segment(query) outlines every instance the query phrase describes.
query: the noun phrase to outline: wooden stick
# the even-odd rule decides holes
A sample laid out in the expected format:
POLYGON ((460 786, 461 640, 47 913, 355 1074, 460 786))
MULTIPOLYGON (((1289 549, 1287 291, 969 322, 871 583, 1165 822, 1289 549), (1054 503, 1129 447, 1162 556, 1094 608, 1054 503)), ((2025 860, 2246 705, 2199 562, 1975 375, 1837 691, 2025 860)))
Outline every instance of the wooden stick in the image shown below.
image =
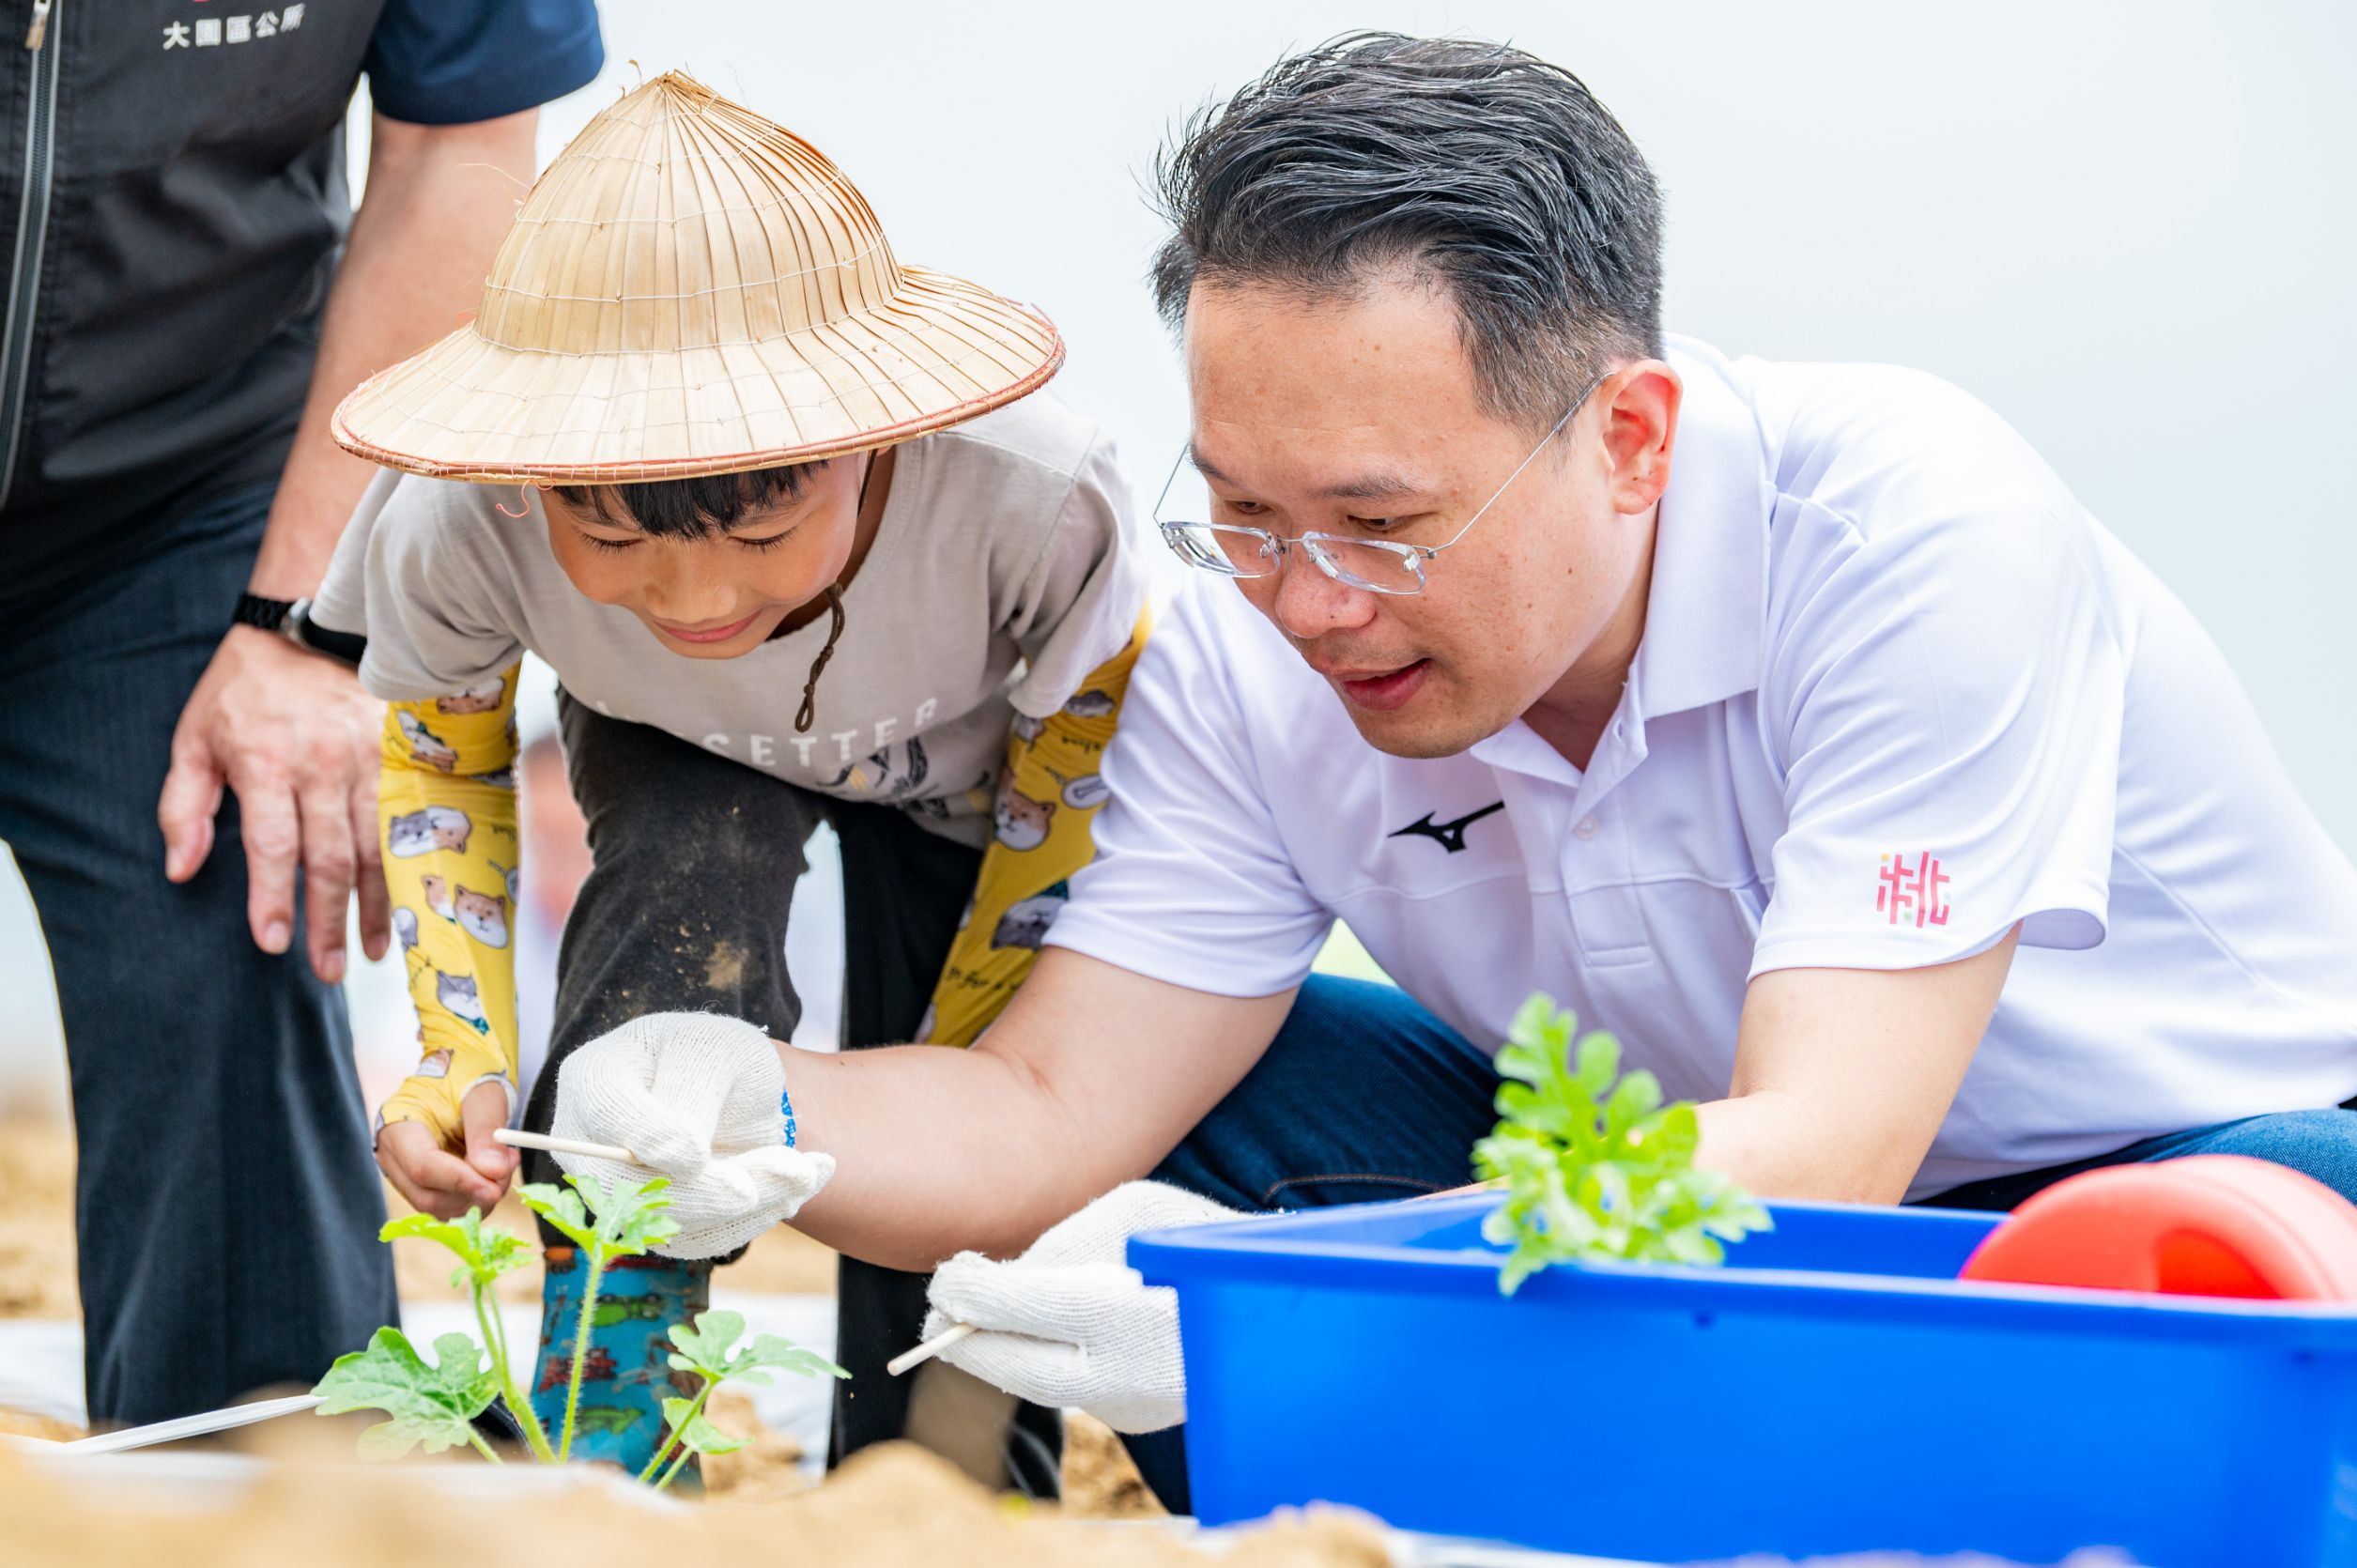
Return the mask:
POLYGON ((939 1335, 916 1346, 886 1363, 886 1369, 889 1376, 899 1376, 978 1331, 974 1325, 959 1324, 953 1326, 939 1335))
POLYGON ((494 1140, 505 1145, 637 1164, 644 1164, 625 1147, 562 1138, 502 1128, 494 1130, 494 1140))

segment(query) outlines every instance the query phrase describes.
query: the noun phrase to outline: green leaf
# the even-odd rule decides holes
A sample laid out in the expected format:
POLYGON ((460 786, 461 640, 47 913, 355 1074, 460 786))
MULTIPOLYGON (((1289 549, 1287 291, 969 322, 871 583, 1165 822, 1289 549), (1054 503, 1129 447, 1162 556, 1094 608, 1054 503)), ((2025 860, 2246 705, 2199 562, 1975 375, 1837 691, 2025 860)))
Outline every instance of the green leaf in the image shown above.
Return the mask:
POLYGON ((675 1326, 670 1330, 672 1343, 680 1347, 667 1359, 672 1369, 697 1373, 713 1381, 733 1380, 763 1386, 771 1383, 770 1371, 783 1371, 798 1376, 830 1376, 848 1379, 848 1370, 776 1334, 760 1334, 742 1349, 731 1350, 744 1331, 745 1319, 732 1312, 707 1312, 698 1315, 694 1327, 675 1326))
POLYGON ((1579 1041, 1575 1081, 1590 1099, 1601 1099, 1610 1087, 1619 1070, 1620 1050, 1616 1038, 1605 1031, 1591 1032, 1579 1041))
POLYGON ((380 1227, 379 1237, 381 1242, 389 1243, 399 1238, 420 1237, 439 1242, 454 1251, 461 1251, 462 1234, 456 1221, 445 1221, 423 1212, 414 1212, 389 1221, 380 1227))
POLYGON ((487 1286, 501 1275, 529 1261, 532 1252, 523 1240, 502 1230, 485 1225, 481 1209, 472 1207, 458 1221, 443 1221, 424 1213, 412 1213, 389 1222, 380 1229, 380 1240, 387 1242, 405 1237, 423 1237, 445 1247, 460 1259, 460 1267, 450 1278, 454 1286, 464 1288, 471 1284, 487 1286))
POLYGON ((745 1447, 745 1443, 723 1433, 701 1413, 689 1415, 695 1402, 686 1398, 669 1397, 662 1402, 666 1424, 676 1433, 682 1446, 697 1454, 711 1455, 732 1453, 745 1447))
POLYGON ((527 1207, 571 1240, 602 1260, 640 1254, 677 1233, 677 1223, 661 1211, 669 1207, 668 1178, 656 1176, 642 1183, 598 1181, 594 1187, 583 1176, 568 1175, 566 1180, 576 1191, 567 1192, 550 1184, 526 1184, 518 1190, 527 1207))
POLYGON ((1484 1237, 1509 1250, 1501 1268, 1501 1288, 1510 1294, 1532 1274, 1557 1262, 1598 1258, 1707 1265, 1724 1261, 1724 1243, 1769 1225, 1766 1211, 1720 1174, 1693 1167, 1701 1129, 1691 1101, 1665 1105, 1658 1080, 1641 1069, 1620 1075, 1621 1047, 1606 1031, 1579 1036, 1575 1015, 1540 994, 1524 1003, 1495 1062, 1502 1081, 1495 1099, 1502 1120, 1472 1150, 1475 1173, 1504 1187, 1505 1198, 1484 1222, 1484 1237))
POLYGON ((383 1410, 391 1419, 363 1432, 359 1452, 369 1458, 400 1458, 421 1444, 430 1454, 471 1441, 470 1422, 490 1404, 497 1391, 496 1377, 484 1364, 485 1353, 469 1335, 443 1334, 435 1341, 436 1363, 428 1365, 399 1329, 379 1328, 366 1349, 341 1356, 312 1391, 321 1399, 318 1414, 331 1415, 364 1409, 383 1410))
POLYGON ((839 1379, 850 1379, 848 1370, 813 1351, 795 1345, 781 1336, 766 1333, 756 1336, 748 1348, 733 1363, 731 1376, 740 1380, 767 1384, 767 1368, 801 1376, 829 1376, 839 1379))
POLYGON ((1723 1248, 1698 1226, 1688 1225, 1665 1232, 1661 1237, 1661 1250, 1669 1261, 1691 1265, 1715 1265, 1723 1261, 1723 1248))
POLYGON ((1707 1233, 1727 1240, 1736 1240, 1746 1234, 1772 1228, 1772 1219, 1761 1205, 1730 1185, 1729 1191, 1720 1196, 1707 1210, 1702 1222, 1707 1233))
POLYGON ((1517 1046, 1527 1044, 1542 1051, 1548 1032, 1556 1025, 1558 1011, 1552 999, 1543 992, 1534 992, 1519 1008, 1510 1026, 1509 1041, 1517 1046))
POLYGON ((531 1210, 578 1246, 590 1249, 596 1244, 596 1230, 579 1195, 547 1183, 530 1183, 519 1186, 519 1195, 531 1210))
POLYGON ((567 1178, 596 1216, 593 1237, 589 1243, 609 1258, 642 1254, 654 1245, 678 1233, 678 1223, 661 1211, 669 1207, 669 1178, 657 1176, 642 1183, 616 1182, 601 1177, 594 1195, 588 1178, 569 1175, 567 1178))
POLYGON ((1680 1101, 1664 1109, 1655 1135, 1655 1149, 1664 1159, 1689 1163, 1700 1144, 1700 1127, 1695 1108, 1691 1102, 1680 1101))
POLYGON ((694 1371, 715 1380, 728 1376, 730 1348, 743 1333, 747 1323, 742 1314, 725 1311, 708 1311, 696 1316, 693 1327, 675 1324, 670 1330, 670 1338, 679 1350, 668 1358, 674 1370, 694 1371))
POLYGON ((1607 1135, 1624 1134, 1638 1128, 1661 1103, 1663 1096, 1657 1081, 1652 1073, 1641 1069, 1626 1074, 1610 1092, 1604 1108, 1607 1135))

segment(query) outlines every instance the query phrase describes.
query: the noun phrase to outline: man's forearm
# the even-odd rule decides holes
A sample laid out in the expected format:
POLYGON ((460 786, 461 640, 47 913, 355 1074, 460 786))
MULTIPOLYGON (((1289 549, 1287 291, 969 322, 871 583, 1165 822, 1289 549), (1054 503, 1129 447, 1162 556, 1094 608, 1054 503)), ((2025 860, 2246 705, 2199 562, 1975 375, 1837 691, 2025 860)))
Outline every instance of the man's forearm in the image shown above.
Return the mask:
POLYGON ((1049 949, 995 1026, 972 1049, 908 1046, 826 1055, 780 1047, 803 1145, 836 1156, 837 1175, 793 1221, 796 1228, 852 1255, 889 1267, 924 1271, 963 1249, 1012 1256, 1050 1225, 1122 1181, 1147 1175, 1226 1093, 1266 1049, 1289 1007, 1292 994, 1241 1001, 1166 985, 1062 949, 1049 949))
POLYGON ((485 272, 532 173, 537 110, 494 120, 453 127, 419 127, 377 117, 373 132, 367 186, 329 297, 312 382, 249 586, 269 597, 297 598, 316 591, 343 528, 376 469, 336 448, 328 426, 334 407, 362 379, 447 334, 476 306, 485 272))
POLYGON ((1723 1173, 1756 1197, 1770 1200, 1894 1204, 1902 1201, 1923 1152, 1909 1137, 1892 1136, 1868 1142, 1838 1120, 1812 1119, 1812 1106, 1784 1091, 1763 1090, 1743 1097, 1704 1103, 1697 1108, 1702 1139, 1696 1154, 1697 1163, 1723 1173))
POLYGON ((1729 1098, 1701 1106, 1699 1163, 1723 1172, 1759 1197, 1894 1204, 1903 1201, 1936 1135, 1998 1002, 2018 940, 2018 928, 1978 955, 1913 971, 1797 969, 1762 974, 1747 992, 1729 1098))
POLYGON ((923 1271, 958 1252, 972 1249, 1001 1257, 1019 1252, 1040 1231, 1122 1177, 1101 1178, 1084 1168, 1052 1099, 1006 1057, 978 1050, 927 1046, 890 1047, 829 1055, 780 1046, 802 1145, 836 1156, 837 1175, 794 1220, 794 1227, 842 1252, 886 1267, 923 1271))

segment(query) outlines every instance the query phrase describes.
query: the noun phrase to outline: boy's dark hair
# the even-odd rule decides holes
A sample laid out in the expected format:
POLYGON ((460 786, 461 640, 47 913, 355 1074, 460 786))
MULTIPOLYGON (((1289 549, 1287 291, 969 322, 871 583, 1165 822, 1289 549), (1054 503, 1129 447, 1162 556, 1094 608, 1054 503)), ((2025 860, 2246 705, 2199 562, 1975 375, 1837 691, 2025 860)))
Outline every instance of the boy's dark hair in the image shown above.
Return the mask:
POLYGON ((1407 264, 1449 290, 1484 404, 1495 415, 1549 426, 1586 382, 1622 356, 1659 354, 1660 194, 1649 167, 1623 129, 1572 73, 1506 45, 1362 31, 1284 60, 1225 103, 1202 108, 1155 163, 1161 208, 1175 231, 1156 255, 1151 276, 1160 314, 1178 331, 1194 284, 1279 285, 1315 297, 1353 292, 1382 269, 1407 264))
POLYGON ((724 530, 758 511, 795 500, 824 461, 712 476, 626 484, 554 486, 555 493, 570 505, 589 512, 602 521, 618 526, 633 525, 651 537, 698 539, 716 530, 724 530))

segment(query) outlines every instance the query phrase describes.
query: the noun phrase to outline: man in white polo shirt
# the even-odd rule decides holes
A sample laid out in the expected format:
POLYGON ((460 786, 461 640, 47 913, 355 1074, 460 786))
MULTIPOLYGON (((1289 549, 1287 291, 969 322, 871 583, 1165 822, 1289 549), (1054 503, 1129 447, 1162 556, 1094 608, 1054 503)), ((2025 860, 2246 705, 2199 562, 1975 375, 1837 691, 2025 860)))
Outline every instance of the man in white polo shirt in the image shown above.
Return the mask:
MULTIPOLYGON (((642 1020, 572 1059, 557 1128, 665 1157, 686 1199, 777 1218, 879 1263, 939 1270, 934 1305, 982 1330, 950 1357, 1033 1400, 1085 1404, 1132 1432, 1182 1416, 1174 1309, 1119 1265, 1127 1234, 1198 1217, 1437 1191, 1467 1180, 1469 1145, 1494 1119, 1488 1053, 1532 991, 1557 996, 1702 1111, 1702 1159, 1764 1195, 2002 1207, 2086 1164, 2224 1149, 2281 1161, 2356 1195, 2357 875, 2298 799, 2220 654, 2188 615, 1999 419, 1951 386, 1900 369, 1737 361, 1658 331, 1658 197, 1637 149, 1575 78, 1511 49, 1371 36, 1291 58, 1196 127, 1163 168, 1174 225, 1155 283, 1185 345, 1194 433, 1157 514, 1172 546, 1209 574, 1176 605, 1139 664, 1104 774, 1114 800, 1032 980, 981 1044, 815 1057, 773 1051, 759 1033, 666 1068, 667 1020, 642 1020), (1309 977, 1334 920, 1346 920, 1399 989, 1309 977), (736 1146, 713 1130, 786 1090, 802 1152, 736 1146)), ((1175 1443, 1133 1443, 1164 1499, 1184 1502, 1175 1443)))

